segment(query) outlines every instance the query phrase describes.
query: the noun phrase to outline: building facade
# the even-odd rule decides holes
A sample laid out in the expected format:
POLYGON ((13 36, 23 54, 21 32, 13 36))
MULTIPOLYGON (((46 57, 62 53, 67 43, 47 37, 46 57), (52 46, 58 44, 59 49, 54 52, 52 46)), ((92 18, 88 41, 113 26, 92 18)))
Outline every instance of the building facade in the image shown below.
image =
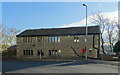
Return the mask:
POLYGON ((61 28, 43 29, 32 29, 26 30, 21 33, 17 35, 17 57, 20 58, 34 59, 38 58, 43 59, 51 59, 68 58, 72 58, 81 56, 85 56, 85 52, 82 51, 85 49, 86 49, 88 53, 88 57, 94 58, 98 58, 99 56, 100 38, 100 33, 99 26, 92 26, 88 27, 88 33, 87 40, 88 44, 87 49, 85 47, 85 37, 86 39, 85 31, 85 27, 79 27, 61 28))

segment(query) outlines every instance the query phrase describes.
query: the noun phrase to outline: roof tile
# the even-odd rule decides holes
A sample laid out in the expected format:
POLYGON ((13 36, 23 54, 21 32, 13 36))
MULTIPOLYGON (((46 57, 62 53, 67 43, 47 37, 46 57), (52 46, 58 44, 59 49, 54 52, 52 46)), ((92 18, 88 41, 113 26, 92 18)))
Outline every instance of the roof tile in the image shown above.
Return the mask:
MULTIPOLYGON (((82 35, 86 33, 86 27, 71 27, 67 28, 56 28, 42 29, 32 29, 26 30, 16 36, 55 36, 68 35, 82 35)), ((88 26, 88 34, 100 34, 100 31, 99 26, 88 26)))

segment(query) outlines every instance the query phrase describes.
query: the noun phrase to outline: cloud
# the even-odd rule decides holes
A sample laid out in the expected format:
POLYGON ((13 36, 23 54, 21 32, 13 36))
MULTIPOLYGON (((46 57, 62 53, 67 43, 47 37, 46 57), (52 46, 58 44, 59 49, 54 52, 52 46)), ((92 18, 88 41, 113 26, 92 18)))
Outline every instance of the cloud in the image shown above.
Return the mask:
POLYGON ((118 11, 117 10, 112 12, 107 12, 103 13, 104 15, 105 16, 112 20, 118 20, 118 11))
MULTIPOLYGON (((103 12, 102 15, 107 18, 108 18, 113 21, 117 22, 118 20, 118 11, 116 10, 117 11, 109 12, 103 12)), ((86 24, 86 18, 85 18, 80 21, 68 24, 64 24, 58 27, 64 28, 65 27, 72 27, 85 26, 86 24)), ((108 35, 107 30, 105 30, 103 34, 104 41, 107 42, 106 45, 108 45, 108 36, 107 33, 108 35)), ((113 33, 112 38, 116 38, 117 33, 116 31, 118 31, 118 29, 116 27, 112 30, 114 34, 113 33)), ((97 24, 92 24, 91 21, 91 17, 94 15, 90 15, 89 17, 88 15, 88 26, 92 25, 96 25, 97 24)), ((114 44, 116 42, 115 40, 114 44)), ((118 39, 116 39, 116 40, 117 40, 118 39)))
MULTIPOLYGON (((86 18, 83 19, 77 22, 75 22, 68 24, 64 24, 58 27, 63 27, 61 28, 68 27, 74 27, 81 26, 85 26, 86 22, 86 18)), ((109 12, 102 12, 103 16, 109 18, 111 20, 119 21, 118 20, 118 11, 116 10, 117 11, 109 12)), ((92 23, 91 22, 91 18, 89 18, 93 15, 89 15, 91 16, 88 16, 87 20, 88 18, 88 23, 87 21, 88 25, 96 25, 92 23)))

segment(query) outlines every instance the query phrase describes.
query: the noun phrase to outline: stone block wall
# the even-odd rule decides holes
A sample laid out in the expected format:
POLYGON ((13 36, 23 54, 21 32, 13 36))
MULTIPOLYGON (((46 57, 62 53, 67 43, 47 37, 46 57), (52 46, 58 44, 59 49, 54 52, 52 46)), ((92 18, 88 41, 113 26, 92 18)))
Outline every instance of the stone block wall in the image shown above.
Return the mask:
MULTIPOLYGON (((82 54, 82 48, 85 48, 85 44, 84 39, 86 36, 84 35, 80 35, 79 38, 79 42, 74 42, 74 36, 60 36, 60 42, 49 42, 48 40, 48 36, 40 36, 42 37, 42 41, 41 42, 37 42, 37 37, 32 37, 32 42, 30 43, 23 43, 23 38, 25 37, 17 37, 17 57, 20 58, 39 58, 37 51, 40 50, 42 50, 44 52, 44 56, 41 57, 44 58, 67 58, 78 57, 71 47, 71 45, 74 49, 80 56, 84 55, 86 54, 82 54), (33 50, 33 55, 23 55, 23 50, 33 50), (56 50, 59 52, 55 55, 50 56, 49 54, 49 50, 56 50)), ((88 52, 88 57, 97 58, 97 56, 99 49, 99 35, 93 35, 88 35, 87 37, 88 39, 88 43, 86 44, 88 44, 87 48, 88 52), (98 49, 96 49, 93 47, 93 42, 94 44, 94 46, 98 49), (93 37, 93 36, 94 36, 94 40, 93 37)))

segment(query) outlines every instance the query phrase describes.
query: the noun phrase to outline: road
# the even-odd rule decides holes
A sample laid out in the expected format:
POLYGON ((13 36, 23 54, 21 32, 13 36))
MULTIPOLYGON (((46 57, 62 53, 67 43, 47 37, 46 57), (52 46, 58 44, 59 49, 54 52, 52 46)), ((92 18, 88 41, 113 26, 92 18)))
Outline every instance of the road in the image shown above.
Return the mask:
POLYGON ((3 62, 3 72, 14 73, 118 73, 118 67, 117 65, 113 65, 106 63, 108 64, 104 63, 99 63, 100 61, 95 62, 92 60, 90 61, 78 61, 64 62, 66 61, 62 62, 58 61, 57 62, 51 61, 21 61, 17 62, 19 61, 14 62, 16 61, 11 62, 7 61, 8 62, 3 62))

